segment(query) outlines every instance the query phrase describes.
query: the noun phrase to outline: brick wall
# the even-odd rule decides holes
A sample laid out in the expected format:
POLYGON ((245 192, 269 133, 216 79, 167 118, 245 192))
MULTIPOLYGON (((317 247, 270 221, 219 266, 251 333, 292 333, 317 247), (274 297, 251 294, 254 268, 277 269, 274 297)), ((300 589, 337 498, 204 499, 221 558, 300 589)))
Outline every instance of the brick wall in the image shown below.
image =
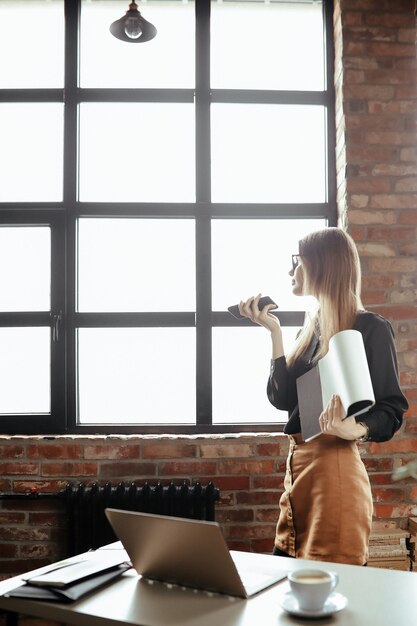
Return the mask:
POLYGON ((364 452, 364 459, 370 473, 373 486, 376 522, 404 525, 406 516, 413 515, 417 507, 417 488, 413 479, 392 485, 389 471, 417 455, 417 308, 416 304, 417 286, 417 128, 416 124, 417 108, 416 19, 414 0, 336 0, 334 13, 335 61, 338 207, 340 222, 346 225, 357 243, 363 268, 363 299, 366 307, 387 317, 395 328, 402 386, 410 405, 403 428, 392 441, 381 444, 370 444, 364 452))
MULTIPOLYGON (((26 493, 37 490, 48 493, 55 493, 64 489, 68 479, 74 483, 98 481, 102 484, 109 480, 113 483, 149 480, 154 485, 159 480, 165 484, 199 481, 205 485, 210 479, 221 491, 221 501, 216 504, 216 518, 222 525, 230 548, 266 552, 272 551, 278 499, 281 492, 288 446, 286 436, 274 434, 244 434, 240 435, 192 436, 125 436, 99 437, 65 436, 57 438, 0 436, 0 491, 12 493, 26 493)), ((39 567, 64 555, 67 519, 62 504, 54 500, 2 500, 0 511, 0 576, 39 567)))
MULTIPOLYGON (((391 442, 361 446, 362 454, 373 485, 376 525, 406 527, 408 516, 417 516, 417 481, 390 482, 392 470, 417 456, 417 240, 417 144, 416 140, 417 88, 414 0, 335 0, 337 167, 338 206, 341 223, 346 224, 358 244, 364 272, 363 296, 367 307, 379 312, 392 321, 396 333, 402 385, 410 403, 404 426, 391 442)), ((269 552, 272 546, 278 501, 281 492, 287 447, 286 438, 278 434, 244 434, 240 436, 155 437, 60 437, 53 440, 40 437, 0 437, 0 491, 25 492, 33 488, 52 493, 62 489, 68 481, 129 481, 143 478, 167 481, 213 480, 221 490, 221 501, 217 506, 217 519, 222 524, 230 548, 269 552)), ((55 504, 38 501, 28 505, 3 501, 0 510, 0 575, 31 569, 61 557, 66 523, 64 512, 55 504)))

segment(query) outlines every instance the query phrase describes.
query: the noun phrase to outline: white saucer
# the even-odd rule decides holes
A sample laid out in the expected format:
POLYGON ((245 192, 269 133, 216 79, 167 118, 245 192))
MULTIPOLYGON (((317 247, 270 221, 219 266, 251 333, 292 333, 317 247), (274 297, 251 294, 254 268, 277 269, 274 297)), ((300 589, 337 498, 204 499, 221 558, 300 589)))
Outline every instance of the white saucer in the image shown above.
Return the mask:
POLYGON ((347 604, 347 598, 342 594, 335 592, 330 594, 323 607, 317 610, 308 610, 299 608, 298 602, 295 597, 291 592, 287 592, 284 596, 281 606, 287 612, 294 615, 313 619, 328 616, 345 608, 347 604))

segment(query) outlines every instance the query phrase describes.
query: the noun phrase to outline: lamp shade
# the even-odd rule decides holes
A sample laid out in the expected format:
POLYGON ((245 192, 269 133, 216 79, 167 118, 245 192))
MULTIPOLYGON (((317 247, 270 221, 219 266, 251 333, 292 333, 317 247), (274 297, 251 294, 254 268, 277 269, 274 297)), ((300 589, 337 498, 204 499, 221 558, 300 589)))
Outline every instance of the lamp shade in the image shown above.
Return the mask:
POLYGON ((157 35, 157 29, 151 23, 144 19, 138 10, 135 2, 133 2, 129 5, 129 9, 124 16, 111 24, 109 30, 113 36, 123 41, 131 43, 143 43, 152 39, 157 35), (130 37, 127 32, 132 32, 130 37))

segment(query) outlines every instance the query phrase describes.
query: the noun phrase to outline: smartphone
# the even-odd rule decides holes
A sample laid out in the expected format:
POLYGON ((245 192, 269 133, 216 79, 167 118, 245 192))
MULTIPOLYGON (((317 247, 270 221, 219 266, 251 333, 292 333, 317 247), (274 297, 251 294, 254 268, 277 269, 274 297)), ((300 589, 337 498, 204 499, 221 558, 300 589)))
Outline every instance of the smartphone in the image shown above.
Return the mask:
MULTIPOLYGON (((278 308, 278 305, 268 296, 264 296, 260 298, 258 305, 260 310, 262 310, 266 305, 273 304, 275 308, 278 308)), ((228 307, 228 310, 235 318, 240 319, 246 319, 245 316, 242 316, 239 311, 239 305, 235 305, 228 307)))

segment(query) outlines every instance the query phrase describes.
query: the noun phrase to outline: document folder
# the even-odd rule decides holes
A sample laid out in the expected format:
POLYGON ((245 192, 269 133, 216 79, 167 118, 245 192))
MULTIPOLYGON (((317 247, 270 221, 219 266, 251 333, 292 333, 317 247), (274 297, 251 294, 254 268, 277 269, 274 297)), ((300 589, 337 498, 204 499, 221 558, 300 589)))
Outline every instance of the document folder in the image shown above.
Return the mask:
POLYGON ((23 598, 35 600, 46 600, 58 602, 71 602, 79 599, 121 576, 126 571, 131 569, 131 565, 127 563, 114 565, 98 573, 93 574, 66 585, 58 585, 60 586, 48 585, 42 586, 33 584, 29 581, 24 583, 20 586, 8 591, 5 595, 5 597, 23 598))

